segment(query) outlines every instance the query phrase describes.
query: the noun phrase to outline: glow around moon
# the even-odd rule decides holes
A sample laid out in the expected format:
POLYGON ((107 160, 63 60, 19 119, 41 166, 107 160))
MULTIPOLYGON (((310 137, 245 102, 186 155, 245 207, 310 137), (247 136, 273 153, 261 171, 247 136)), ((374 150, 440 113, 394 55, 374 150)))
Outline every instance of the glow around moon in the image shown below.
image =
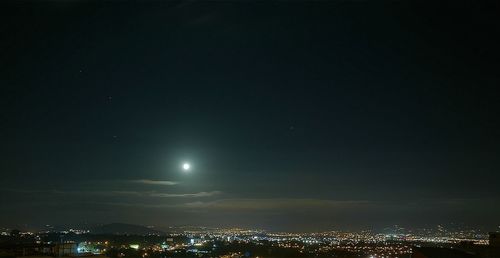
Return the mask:
POLYGON ((185 171, 189 171, 191 169, 191 165, 188 163, 183 163, 182 165, 182 169, 185 171))

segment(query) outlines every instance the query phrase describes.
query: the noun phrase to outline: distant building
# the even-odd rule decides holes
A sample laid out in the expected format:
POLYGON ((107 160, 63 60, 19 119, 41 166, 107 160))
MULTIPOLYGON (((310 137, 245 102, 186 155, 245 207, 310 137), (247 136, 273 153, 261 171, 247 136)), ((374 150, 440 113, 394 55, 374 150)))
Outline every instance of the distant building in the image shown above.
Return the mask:
POLYGON ((78 255, 77 250, 77 243, 57 243, 55 244, 18 244, 4 245, 0 247, 0 252, 1 256, 20 257, 73 257, 78 255))
POLYGON ((73 256, 77 255, 77 247, 78 247, 77 243, 59 243, 54 245, 53 254, 60 257, 65 256, 73 256))
POLYGON ((189 242, 191 245, 196 245, 202 243, 202 239, 198 238, 191 238, 189 242))

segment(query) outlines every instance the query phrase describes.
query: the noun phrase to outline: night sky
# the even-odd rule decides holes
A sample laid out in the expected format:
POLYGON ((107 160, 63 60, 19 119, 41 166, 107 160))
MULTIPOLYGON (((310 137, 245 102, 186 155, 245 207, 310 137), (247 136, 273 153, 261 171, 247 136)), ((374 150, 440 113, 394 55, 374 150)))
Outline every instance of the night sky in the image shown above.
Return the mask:
POLYGON ((396 224, 414 227, 454 222, 494 230, 500 223, 500 39, 500 5, 495 2, 429 1, 240 1, 109 2, 100 4, 86 1, 2 2, 0 8, 0 226, 73 225, 118 222, 163 226, 175 225, 234 226, 296 231, 379 228, 396 224), (183 161, 192 164, 188 172, 182 170, 183 161))

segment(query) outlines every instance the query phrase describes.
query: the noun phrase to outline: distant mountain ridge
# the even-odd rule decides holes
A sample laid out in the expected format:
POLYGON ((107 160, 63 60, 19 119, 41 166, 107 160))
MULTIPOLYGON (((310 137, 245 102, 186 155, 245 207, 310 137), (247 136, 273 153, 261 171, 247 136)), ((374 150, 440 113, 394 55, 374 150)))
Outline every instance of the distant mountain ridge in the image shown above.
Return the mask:
POLYGON ((165 232, 144 226, 131 224, 121 223, 111 223, 109 224, 101 225, 94 227, 90 229, 90 233, 95 234, 115 234, 120 235, 124 234, 133 235, 165 235, 165 232))

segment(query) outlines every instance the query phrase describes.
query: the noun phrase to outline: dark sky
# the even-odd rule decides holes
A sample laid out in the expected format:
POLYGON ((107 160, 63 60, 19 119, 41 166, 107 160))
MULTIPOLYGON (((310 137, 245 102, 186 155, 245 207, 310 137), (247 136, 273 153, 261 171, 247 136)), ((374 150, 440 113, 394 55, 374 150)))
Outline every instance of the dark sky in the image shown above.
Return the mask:
POLYGON ((277 230, 318 230, 374 228, 397 224, 413 227, 453 222, 490 229, 500 224, 500 101, 500 40, 500 8, 496 2, 433 1, 241 1, 110 2, 98 4, 89 1, 13 2, 1 3, 0 42, 0 219, 2 226, 123 222, 147 225, 192 225, 256 227, 277 230), (187 174, 179 166, 187 160, 194 168, 187 174))

